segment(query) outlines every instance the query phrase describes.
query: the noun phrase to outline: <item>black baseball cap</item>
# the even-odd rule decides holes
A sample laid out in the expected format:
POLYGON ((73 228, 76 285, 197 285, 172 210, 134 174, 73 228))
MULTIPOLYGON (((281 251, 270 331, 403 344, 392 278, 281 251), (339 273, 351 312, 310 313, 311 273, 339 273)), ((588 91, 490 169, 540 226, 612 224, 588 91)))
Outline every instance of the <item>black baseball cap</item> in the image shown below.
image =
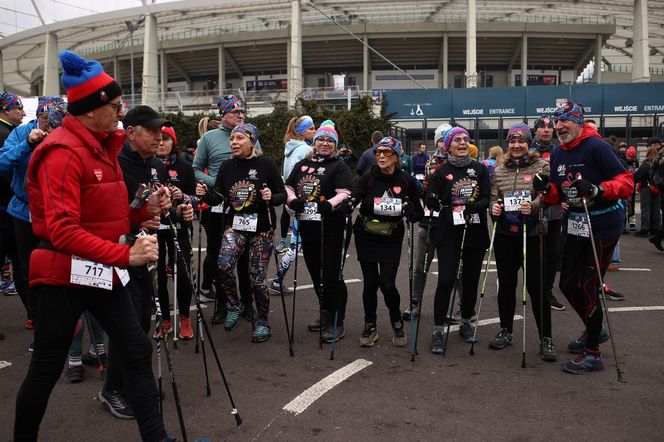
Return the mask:
POLYGON ((155 110, 148 106, 140 105, 128 111, 122 121, 123 127, 136 126, 141 126, 150 129, 157 129, 163 127, 163 126, 172 127, 172 122, 160 117, 158 113, 155 110))

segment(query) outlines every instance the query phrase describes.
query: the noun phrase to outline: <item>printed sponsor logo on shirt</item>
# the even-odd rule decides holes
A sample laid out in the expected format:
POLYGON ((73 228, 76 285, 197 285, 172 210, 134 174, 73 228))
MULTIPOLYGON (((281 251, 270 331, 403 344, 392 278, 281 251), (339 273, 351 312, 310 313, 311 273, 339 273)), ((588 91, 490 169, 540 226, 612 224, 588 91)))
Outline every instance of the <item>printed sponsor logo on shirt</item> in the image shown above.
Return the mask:
POLYGON ((255 180, 256 178, 257 180, 257 170, 255 169, 251 169, 248 171, 249 179, 255 180))
POLYGON ((316 170, 316 174, 319 175, 324 175, 325 173, 326 168, 324 167, 320 167, 316 170))
POLYGON ((475 177, 476 175, 475 169, 471 168, 467 169, 467 175, 470 177, 475 177))
POLYGON ((560 164, 557 169, 557 172, 559 176, 565 176, 566 172, 566 167, 564 164, 560 164))

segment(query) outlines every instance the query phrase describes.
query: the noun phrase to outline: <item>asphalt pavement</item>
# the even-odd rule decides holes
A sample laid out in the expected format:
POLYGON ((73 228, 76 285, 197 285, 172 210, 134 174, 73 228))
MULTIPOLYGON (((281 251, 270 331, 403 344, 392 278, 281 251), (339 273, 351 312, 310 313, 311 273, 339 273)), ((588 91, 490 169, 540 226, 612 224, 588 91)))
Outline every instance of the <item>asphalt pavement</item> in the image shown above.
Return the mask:
MULTIPOLYGON (((411 362, 410 329, 407 323, 408 347, 392 347, 388 313, 379 293, 378 328, 379 340, 373 348, 361 348, 358 343, 363 328, 362 276, 352 240, 344 275, 349 289, 345 337, 337 344, 334 360, 330 360, 330 345, 318 348, 318 334, 307 331, 307 323, 318 315, 318 306, 304 262, 300 255, 295 317, 294 356, 290 358, 280 296, 272 296, 270 321, 273 335, 267 343, 251 343, 251 324, 241 319, 237 329, 227 333, 222 326, 214 327, 206 346, 211 395, 206 396, 203 354, 195 354, 193 341, 181 341, 171 353, 189 441, 205 438, 215 441, 293 441, 502 440, 661 440, 663 431, 664 387, 664 290, 661 276, 664 272, 664 255, 644 239, 628 234, 621 237, 622 266, 619 272, 607 273, 606 282, 625 295, 625 301, 608 301, 616 353, 627 383, 619 383, 610 342, 602 345, 605 370, 585 375, 573 375, 562 372, 560 364, 572 358, 565 346, 583 331, 582 323, 556 287, 555 295, 568 309, 552 312, 554 341, 560 358, 558 363, 545 363, 539 358, 537 332, 529 304, 526 315, 526 368, 522 368, 522 318, 515 321, 514 344, 500 351, 488 349, 488 342, 498 332, 495 265, 491 265, 474 356, 469 355, 469 346, 452 329, 446 357, 429 353, 437 262, 432 267, 425 295, 417 358, 411 362), (243 425, 237 426, 221 376, 209 349, 213 340, 243 425)), ((139 441, 137 422, 114 419, 95 397, 101 385, 97 371, 87 367, 86 378, 81 384, 70 384, 63 375, 52 393, 39 438, 44 441, 139 441)), ((0 328, 7 335, 0 345, 0 440, 11 440, 15 408, 15 398, 30 361, 31 333, 23 328, 25 312, 18 297, 0 296, 0 328)), ((164 372, 162 380, 166 395, 163 407, 168 433, 182 441, 168 373, 164 372)), ((403 310, 408 306, 408 263, 405 244, 397 281, 403 310)), ((212 314, 212 303, 202 310, 208 319, 212 314)), ((293 296, 286 297, 290 320, 293 296)), ((516 316, 522 317, 521 302, 517 302, 516 316)), ((292 270, 285 279, 291 285, 292 270)))

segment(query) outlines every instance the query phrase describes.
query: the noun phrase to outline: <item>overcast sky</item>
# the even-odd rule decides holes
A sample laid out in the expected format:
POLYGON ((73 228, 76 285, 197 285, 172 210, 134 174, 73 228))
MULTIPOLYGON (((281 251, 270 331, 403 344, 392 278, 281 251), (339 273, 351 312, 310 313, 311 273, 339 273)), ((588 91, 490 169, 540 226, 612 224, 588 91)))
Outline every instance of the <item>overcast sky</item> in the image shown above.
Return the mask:
MULTIPOLYGON (((106 0, 93 2, 89 0, 0 0, 0 37, 40 26, 41 22, 32 1, 43 5, 47 14, 55 21, 61 21, 80 16, 120 9, 141 6, 141 0, 106 0)), ((175 0, 156 0, 156 4, 175 0)))

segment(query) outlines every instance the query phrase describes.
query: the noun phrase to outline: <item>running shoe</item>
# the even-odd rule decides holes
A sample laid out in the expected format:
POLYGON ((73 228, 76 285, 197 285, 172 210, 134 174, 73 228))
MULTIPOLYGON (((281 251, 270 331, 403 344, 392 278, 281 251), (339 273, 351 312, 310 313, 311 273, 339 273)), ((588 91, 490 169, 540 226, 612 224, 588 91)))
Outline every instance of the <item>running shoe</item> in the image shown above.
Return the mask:
POLYGON ((71 383, 79 383, 83 381, 85 374, 85 368, 81 365, 76 365, 72 366, 68 366, 66 373, 67 380, 71 383))
POLYGON ((7 296, 13 296, 18 294, 13 280, 5 280, 7 281, 2 281, 2 287, 0 287, 0 292, 7 296))
POLYGON ((242 312, 240 308, 230 308, 227 312, 224 323, 224 329, 227 331, 231 331, 237 328, 238 322, 239 317, 241 312, 242 312))
POLYGON ((345 331, 344 324, 342 323, 336 326, 336 328, 331 325, 327 327, 323 330, 322 336, 323 342, 327 343, 331 343, 341 340, 345 335, 345 331))
POLYGON ((412 317, 415 318, 420 315, 420 309, 418 304, 413 304, 407 308, 402 314, 402 319, 410 321, 411 319, 411 311, 412 313, 412 317))
POLYGON ((611 288, 605 283, 604 284, 604 294, 607 300, 618 301, 623 301, 625 297, 622 293, 616 291, 611 288))
POLYGON ((442 331, 435 331, 432 336, 432 339, 430 349, 431 353, 438 354, 445 354, 444 341, 444 336, 442 331))
POLYGON ((293 289, 285 286, 282 288, 280 283, 273 279, 270 284, 268 288, 269 292, 274 295, 281 295, 283 290, 283 295, 292 295, 293 293, 293 289))
POLYGON ((378 341, 378 337, 376 324, 365 324, 363 330, 362 335, 360 339, 359 345, 362 347, 372 347, 376 341, 378 341))
POLYGON ((578 356, 573 360, 562 365, 564 371, 574 374, 583 374, 604 369, 603 364, 602 357, 600 352, 594 355, 587 352, 584 352, 578 356))
POLYGON ((284 240, 281 240, 276 247, 276 249, 275 249, 278 254, 282 254, 286 252, 288 250, 288 246, 284 240))
POLYGON ((653 234, 648 237, 650 243, 651 242, 659 251, 664 251, 664 247, 662 245, 662 235, 658 233, 657 234, 653 234))
POLYGON ((459 328, 459 334, 466 342, 470 343, 474 343, 478 341, 475 335, 475 327, 470 323, 462 323, 459 328))
MULTIPOLYGON (((580 337, 573 341, 568 344, 567 348, 570 353, 577 354, 583 353, 587 344, 587 330, 585 330, 580 337)), ((607 341, 610 336, 607 328, 602 328, 599 337, 598 343, 602 343, 607 341)))
POLYGON ((34 328, 34 324, 32 320, 28 319, 25 323, 25 329, 28 330, 33 330, 34 328))
POLYGON ((179 338, 185 340, 189 340, 193 338, 193 332, 190 317, 180 316, 179 331, 179 338))
POLYGON ((200 289, 198 292, 198 296, 200 303, 211 303, 215 302, 214 292, 210 290, 206 290, 200 289))
POLYGON ((561 303, 559 302, 555 296, 551 295, 550 302, 550 308, 553 310, 559 311, 563 311, 565 310, 565 306, 561 303))
POLYGON ((558 358, 555 350, 555 346, 551 337, 543 337, 541 340, 539 354, 542 360, 546 362, 556 362, 558 358))
POLYGON ((256 343, 260 343, 264 342, 268 340, 271 334, 271 330, 266 320, 265 321, 260 320, 256 322, 256 327, 252 334, 252 342, 256 343))
POLYGON ((394 331, 395 335, 392 340, 393 346, 398 347, 405 347, 407 343, 407 338, 404 331, 404 324, 402 320, 401 321, 392 323, 392 327, 394 331))
POLYGON ((101 403, 106 405, 113 416, 122 419, 133 419, 135 418, 133 410, 130 405, 119 391, 107 389, 105 384, 98 394, 98 398, 101 403))
MULTIPOLYGON (((171 332, 171 324, 170 320, 164 320, 163 323, 163 327, 165 331, 167 334, 171 332)), ((157 328, 155 328, 155 330, 153 334, 153 339, 157 339, 161 337, 161 327, 157 328)))
POLYGON ((493 349, 497 349, 499 350, 504 348, 508 345, 511 345, 513 338, 506 328, 501 328, 495 338, 489 342, 489 347, 493 349))

